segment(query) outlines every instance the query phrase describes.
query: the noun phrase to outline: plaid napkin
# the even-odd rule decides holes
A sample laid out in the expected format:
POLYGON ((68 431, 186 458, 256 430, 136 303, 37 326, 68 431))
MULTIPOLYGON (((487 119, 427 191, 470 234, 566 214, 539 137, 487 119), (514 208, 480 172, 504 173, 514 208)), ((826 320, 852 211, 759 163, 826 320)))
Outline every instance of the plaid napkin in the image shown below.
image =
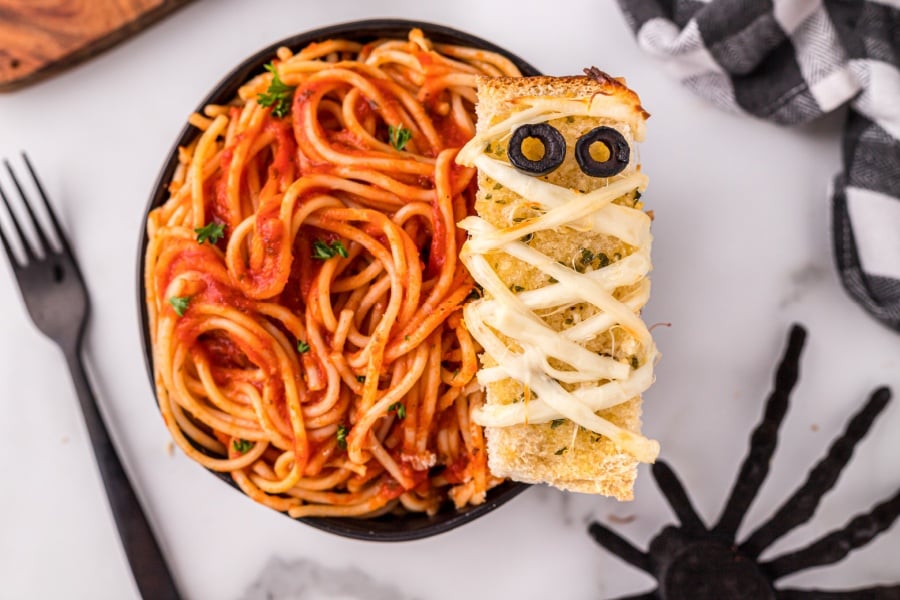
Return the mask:
POLYGON ((900 69, 900 0, 618 0, 643 49, 664 61, 685 85, 723 108, 789 125, 808 122, 850 101, 843 138, 843 172, 835 177, 832 195, 832 220, 835 260, 845 288, 868 312, 893 329, 900 330, 900 69))

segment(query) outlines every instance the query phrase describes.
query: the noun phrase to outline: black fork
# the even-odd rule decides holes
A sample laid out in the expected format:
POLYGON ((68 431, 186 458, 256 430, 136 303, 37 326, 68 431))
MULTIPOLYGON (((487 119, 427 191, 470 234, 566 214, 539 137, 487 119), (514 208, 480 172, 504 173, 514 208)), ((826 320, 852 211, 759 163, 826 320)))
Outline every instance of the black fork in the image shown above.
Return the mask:
POLYGON ((30 243, 5 191, 0 185, 0 196, 11 218, 14 231, 5 234, 0 226, 0 236, 25 304, 34 324, 61 348, 71 373, 101 476, 120 537, 138 588, 143 598, 156 600, 179 598, 176 586, 136 494, 127 477, 100 413, 86 375, 80 352, 82 338, 89 311, 88 292, 72 251, 27 156, 23 153, 23 159, 37 190, 50 224, 49 231, 41 226, 34 208, 8 161, 4 163, 35 233, 35 247, 30 243), (15 234, 23 251, 24 261, 17 260, 10 241, 15 234), (60 250, 54 249, 50 237, 56 238, 60 250))

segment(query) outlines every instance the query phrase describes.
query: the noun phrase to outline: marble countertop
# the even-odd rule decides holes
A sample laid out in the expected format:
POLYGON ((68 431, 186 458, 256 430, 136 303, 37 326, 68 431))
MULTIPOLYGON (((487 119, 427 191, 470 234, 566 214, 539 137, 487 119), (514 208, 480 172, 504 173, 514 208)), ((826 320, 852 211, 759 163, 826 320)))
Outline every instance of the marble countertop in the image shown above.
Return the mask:
MULTIPOLYGON (((645 432, 662 443, 662 456, 678 471, 705 520, 715 520, 745 451, 747 436, 761 413, 774 365, 791 322, 801 322, 811 330, 801 377, 770 474, 741 531, 745 533, 766 518, 794 488, 875 385, 900 385, 900 336, 871 320, 842 290, 832 264, 827 187, 839 167, 840 115, 803 128, 787 129, 718 111, 687 91, 637 48, 614 3, 573 0, 551 3, 461 1, 440 3, 402 1, 252 2, 195 2, 147 32, 92 61, 36 86, 0 97, 0 157, 28 150, 68 230, 92 293, 93 317, 87 332, 86 353, 100 403, 187 598, 308 599, 606 598, 648 589, 652 580, 596 546, 586 533, 589 521, 600 520, 643 547, 657 530, 674 518, 643 465, 632 503, 533 487, 504 507, 461 528, 428 540, 384 545, 342 539, 293 522, 237 494, 170 446, 145 375, 138 335, 134 270, 142 212, 163 158, 192 108, 231 67, 259 48, 294 33, 337 22, 387 16, 421 19, 466 30, 516 52, 548 74, 571 74, 591 64, 626 77, 652 115, 640 157, 652 181, 644 200, 655 212, 653 293, 646 320, 673 323, 654 332, 663 355, 655 385, 645 397, 645 432)), ((111 520, 62 355, 29 322, 6 267, 0 267, 0 436, 7 451, 0 497, 0 578, 3 598, 132 598, 137 596, 111 520)), ((773 553, 807 544, 894 493, 900 484, 900 407, 889 406, 814 519, 776 543, 773 553)), ((787 580, 797 586, 847 587, 900 580, 900 525, 837 565, 810 571, 787 580)))

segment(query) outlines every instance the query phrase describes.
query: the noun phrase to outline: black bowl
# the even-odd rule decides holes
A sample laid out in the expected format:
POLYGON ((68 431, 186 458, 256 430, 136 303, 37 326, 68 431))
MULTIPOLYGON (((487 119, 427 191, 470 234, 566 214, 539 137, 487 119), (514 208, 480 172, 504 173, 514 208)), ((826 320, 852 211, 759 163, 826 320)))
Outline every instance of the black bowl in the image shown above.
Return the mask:
MULTIPOLYGON (((380 38, 406 38, 411 28, 420 28, 428 38, 436 42, 470 46, 498 53, 510 59, 524 75, 539 75, 535 68, 517 56, 487 41, 448 27, 423 22, 392 19, 379 19, 343 23, 299 34, 282 40, 255 53, 226 75, 201 102, 195 111, 200 113, 206 104, 225 104, 235 97, 240 86, 263 68, 275 55, 277 48, 285 46, 297 51, 311 43, 337 37, 363 42, 368 42, 380 38)), ((405 541, 429 537, 452 529, 469 522, 499 507, 526 489, 526 485, 513 482, 506 482, 490 490, 483 504, 459 510, 448 505, 433 517, 420 514, 386 515, 371 519, 333 518, 319 518, 315 517, 296 519, 321 530, 345 537, 371 541, 405 541)), ((177 147, 188 144, 200 134, 198 130, 186 123, 172 148, 154 186, 145 212, 140 235, 137 270, 137 295, 141 337, 145 362, 151 386, 154 387, 152 347, 148 332, 148 317, 144 301, 144 257, 148 240, 146 234, 146 217, 151 210, 163 204, 168 198, 168 185, 178 164, 177 147)), ((236 489, 238 489, 229 475, 209 471, 236 489)))

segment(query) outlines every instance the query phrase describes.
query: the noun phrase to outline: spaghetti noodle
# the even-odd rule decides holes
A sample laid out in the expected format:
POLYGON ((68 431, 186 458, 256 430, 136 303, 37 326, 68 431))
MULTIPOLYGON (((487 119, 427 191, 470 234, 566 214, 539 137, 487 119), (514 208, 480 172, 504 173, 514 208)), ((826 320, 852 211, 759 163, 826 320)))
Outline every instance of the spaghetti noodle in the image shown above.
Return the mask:
POLYGON ((475 381, 477 346, 463 325, 459 309, 475 285, 457 255, 465 236, 454 224, 472 212, 475 171, 453 163, 458 149, 474 135, 475 75, 518 75, 515 66, 502 56, 476 49, 432 43, 417 29, 405 40, 384 40, 364 45, 339 39, 313 44, 294 54, 282 47, 268 72, 247 81, 232 104, 208 106, 189 121, 203 132, 188 146, 179 149, 179 165, 169 187, 170 199, 148 215, 145 284, 158 401, 165 423, 182 451, 210 470, 227 473, 250 498, 293 516, 373 516, 399 508, 434 513, 449 496, 457 507, 483 502, 487 490, 500 481, 488 472, 483 431, 469 417, 482 404, 482 392, 475 381))

